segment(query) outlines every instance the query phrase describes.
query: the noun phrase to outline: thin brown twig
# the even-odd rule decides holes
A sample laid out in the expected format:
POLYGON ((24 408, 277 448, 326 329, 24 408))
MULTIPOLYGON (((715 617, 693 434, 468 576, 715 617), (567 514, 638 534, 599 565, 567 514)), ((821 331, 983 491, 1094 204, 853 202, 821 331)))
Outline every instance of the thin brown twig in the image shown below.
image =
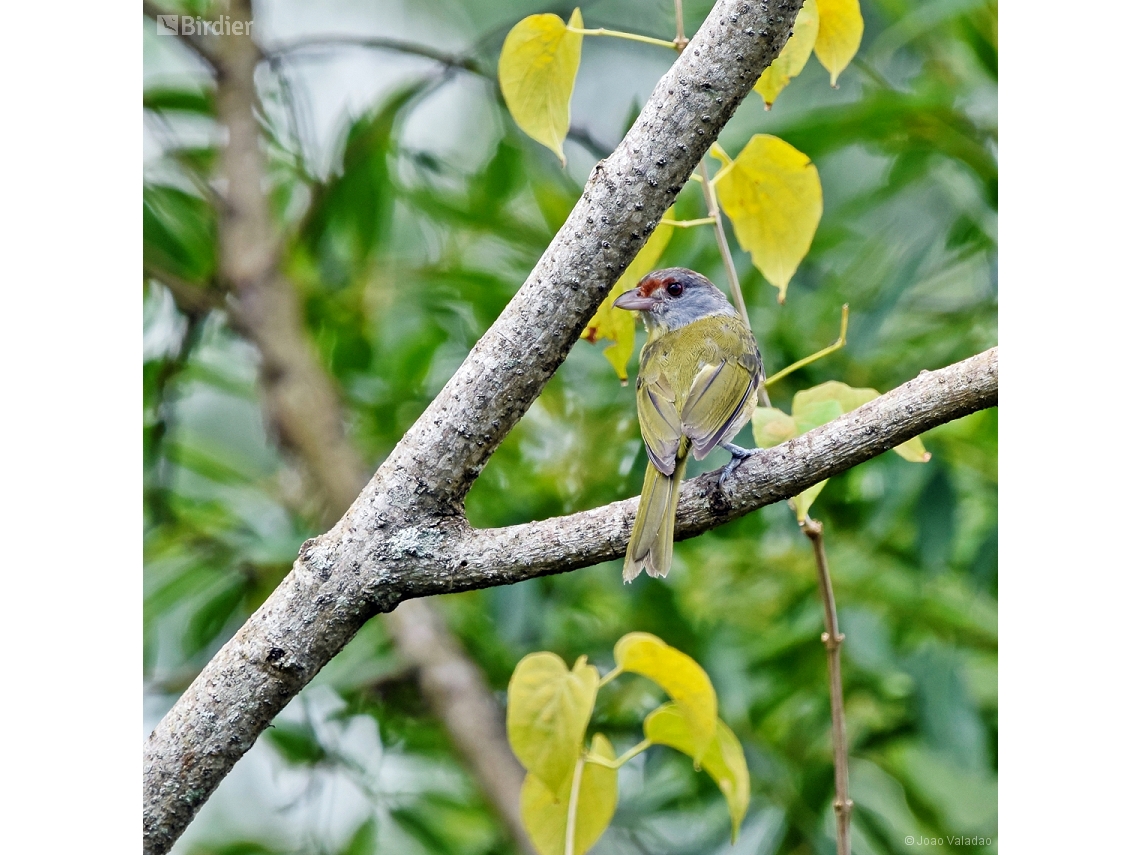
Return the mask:
POLYGON ((849 826, 854 803, 849 796, 848 749, 843 701, 840 649, 845 636, 839 631, 836 606, 823 539, 823 525, 806 515, 800 526, 811 542, 816 562, 819 584, 824 607, 825 631, 821 637, 827 651, 827 655, 836 789, 836 797, 833 804, 836 816, 836 838, 838 855, 850 855, 849 826))
POLYGON ((749 331, 751 328, 738 276, 735 268, 723 223, 723 219, 705 162, 702 160, 699 167, 702 189, 709 213, 712 218, 718 246, 728 277, 730 287, 736 307, 749 331))
MULTIPOLYGON (((385 37, 363 37, 347 35, 297 39, 264 49, 265 58, 278 69, 285 58, 296 59, 293 55, 310 49, 348 47, 383 50, 415 56, 434 61, 450 69, 467 72, 497 85, 498 81, 497 75, 484 68, 473 55, 452 54, 419 44, 385 37)), ((605 145, 592 137, 588 130, 580 126, 571 126, 566 137, 581 145, 600 160, 613 151, 614 145, 605 145)))
POLYGON ((288 54, 310 49, 345 47, 356 47, 391 51, 425 58, 452 68, 461 69, 481 77, 490 78, 489 73, 483 69, 473 57, 453 54, 437 50, 429 46, 380 36, 363 37, 351 35, 306 37, 268 47, 264 51, 267 57, 278 59, 288 54))
MULTIPOLYGON (((738 312, 750 331, 751 327, 737 274, 734 266, 714 188, 711 182, 705 162, 702 157, 699 167, 700 181, 709 215, 712 219, 716 235, 717 243, 728 277, 734 301, 738 312)), ((683 51, 688 42, 684 32, 683 19, 682 0, 674 0, 677 33, 676 48, 679 52, 683 51)), ((768 407, 768 401, 763 402, 768 407)))
MULTIPOLYGON (((849 826, 853 803, 848 794, 848 754, 843 703, 840 652, 843 636, 839 631, 835 602, 823 541, 823 525, 806 516, 800 525, 812 543, 824 605, 826 631, 822 637, 827 649, 830 700, 835 761, 836 792, 837 848, 838 855, 850 855, 849 826)), ((718 247, 727 272, 736 307, 746 326, 751 329, 742 292, 733 261, 716 195, 703 157, 699 168, 702 190, 715 230, 718 247)), ((777 375, 776 379, 845 344, 848 308, 845 304, 840 338, 831 348, 797 363, 777 375)), ((683 50, 682 0, 674 0, 678 39, 678 50, 683 50)), ((759 403, 766 407, 771 406, 765 382, 759 388, 759 403)))
POLYGON ((674 45, 679 52, 684 50, 689 41, 685 34, 684 28, 683 17, 682 0, 674 0, 675 17, 676 25, 676 36, 674 45))

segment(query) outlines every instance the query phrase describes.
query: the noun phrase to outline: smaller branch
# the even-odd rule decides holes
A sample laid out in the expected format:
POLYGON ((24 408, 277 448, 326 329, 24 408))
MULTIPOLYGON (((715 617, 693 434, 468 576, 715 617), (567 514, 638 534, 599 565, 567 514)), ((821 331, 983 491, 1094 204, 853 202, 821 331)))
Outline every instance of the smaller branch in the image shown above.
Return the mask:
MULTIPOLYGON (((278 66, 291 55, 312 48, 357 47, 393 51, 432 60, 454 70, 461 70, 489 81, 498 86, 497 76, 487 71, 473 57, 446 53, 420 44, 382 37, 329 36, 294 40, 265 50, 265 55, 271 64, 278 66)), ((599 159, 603 159, 613 151, 614 145, 605 145, 597 140, 584 127, 572 126, 567 134, 568 138, 578 143, 599 159)))
POLYGON ((715 228, 718 247, 727 272, 730 287, 736 307, 748 329, 752 330, 750 324, 738 277, 733 262, 721 214, 713 186, 710 180, 705 162, 702 160, 699 168, 702 188, 707 206, 715 228))
POLYGON ((826 630, 821 637, 827 651, 833 743, 835 758, 836 797, 834 804, 837 826, 837 855, 850 855, 849 825, 853 804, 848 792, 848 749, 843 702, 840 651, 844 636, 839 630, 835 600, 823 540, 823 525, 806 516, 800 527, 811 542, 815 556, 823 605, 826 630))
POLYGON ((607 36, 645 43, 672 49, 677 47, 675 42, 619 31, 608 30, 604 28, 586 29, 567 26, 567 31, 575 34, 598 36, 607 36))
POLYGON ((679 52, 683 51, 689 41, 685 34, 684 28, 683 15, 682 0, 674 0, 674 4, 676 28, 676 37, 674 42, 674 46, 679 52))
MULTIPOLYGON (((751 326, 739 281, 730 250, 713 184, 710 180, 706 164, 702 156, 699 166, 699 178, 709 215, 704 221, 711 222, 714 226, 718 247, 728 276, 730 287, 737 310, 747 329, 751 332, 751 326)), ((682 51, 687 43, 684 33, 683 23, 682 0, 675 0, 675 13, 677 32, 676 50, 682 51)), ((762 401, 766 407, 770 403, 763 385, 760 390, 762 401)), ((719 144, 714 141, 712 147, 719 148, 719 144)))
MULTIPOLYGON (((716 195, 714 183, 709 177, 706 164, 703 157, 699 165, 701 187, 710 216, 713 222, 718 248, 728 276, 730 287, 737 310, 747 328, 751 333, 751 326, 738 276, 733 261, 716 195)), ((767 384, 763 383, 758 387, 758 403, 765 407, 771 407, 771 402, 767 392, 767 384)))
POLYGON ((294 166, 298 178, 312 190, 312 182, 305 165, 305 146, 302 134, 298 103, 293 87, 281 57, 266 57, 269 66, 280 87, 282 105, 286 115, 286 124, 290 146, 288 151, 292 156, 294 166))
POLYGON ((278 59, 289 54, 313 48, 346 47, 356 47, 392 51, 420 57, 485 78, 492 78, 472 57, 452 54, 423 45, 385 37, 364 37, 346 35, 304 38, 282 43, 263 51, 268 59, 278 59))
POLYGON ((569 799, 565 840, 565 855, 575 855, 574 836, 576 821, 576 816, 580 794, 581 784, 586 758, 585 752, 578 757, 574 771, 569 799))
POLYGON ((846 335, 848 323, 849 305, 845 303, 842 308, 840 333, 838 339, 832 344, 788 366, 765 380, 764 387, 769 387, 795 371, 807 365, 844 347, 846 343, 846 335))

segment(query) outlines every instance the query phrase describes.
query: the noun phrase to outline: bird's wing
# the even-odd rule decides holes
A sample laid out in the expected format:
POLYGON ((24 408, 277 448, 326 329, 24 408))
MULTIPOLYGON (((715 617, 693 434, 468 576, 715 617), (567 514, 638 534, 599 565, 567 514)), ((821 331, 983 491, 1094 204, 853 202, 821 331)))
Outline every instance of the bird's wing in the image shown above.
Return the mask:
POLYGON ((703 366, 696 374, 680 413, 681 431, 692 440, 694 457, 701 460, 722 441, 731 439, 730 428, 734 434, 742 426, 739 421, 745 407, 757 389, 760 375, 756 358, 746 355, 744 359, 728 358, 703 366))
POLYGON ((676 405, 676 393, 663 374, 655 372, 639 374, 637 385, 637 408, 642 434, 651 463, 664 475, 673 475, 682 435, 681 418, 676 405))

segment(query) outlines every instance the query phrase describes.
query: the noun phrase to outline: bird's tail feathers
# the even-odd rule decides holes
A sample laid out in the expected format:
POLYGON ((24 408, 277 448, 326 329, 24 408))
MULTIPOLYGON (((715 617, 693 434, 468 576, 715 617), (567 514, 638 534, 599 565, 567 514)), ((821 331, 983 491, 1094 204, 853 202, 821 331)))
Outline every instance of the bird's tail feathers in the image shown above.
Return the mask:
POLYGON ((675 519, 680 487, 684 474, 688 455, 678 458, 673 474, 668 476, 663 474, 650 462, 648 466, 625 560, 623 572, 623 581, 629 583, 638 575, 643 566, 649 576, 664 578, 667 574, 672 561, 675 519))

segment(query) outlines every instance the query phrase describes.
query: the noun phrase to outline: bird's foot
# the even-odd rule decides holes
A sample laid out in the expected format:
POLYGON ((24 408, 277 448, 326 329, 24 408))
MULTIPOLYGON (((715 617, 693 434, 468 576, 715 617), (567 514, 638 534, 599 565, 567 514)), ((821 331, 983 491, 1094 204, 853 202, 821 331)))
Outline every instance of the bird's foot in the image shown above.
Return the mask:
POLYGON ((748 449, 729 443, 722 443, 722 447, 732 455, 731 460, 722 470, 718 480, 718 486, 722 488, 728 478, 737 467, 745 460, 757 453, 760 449, 748 449))

